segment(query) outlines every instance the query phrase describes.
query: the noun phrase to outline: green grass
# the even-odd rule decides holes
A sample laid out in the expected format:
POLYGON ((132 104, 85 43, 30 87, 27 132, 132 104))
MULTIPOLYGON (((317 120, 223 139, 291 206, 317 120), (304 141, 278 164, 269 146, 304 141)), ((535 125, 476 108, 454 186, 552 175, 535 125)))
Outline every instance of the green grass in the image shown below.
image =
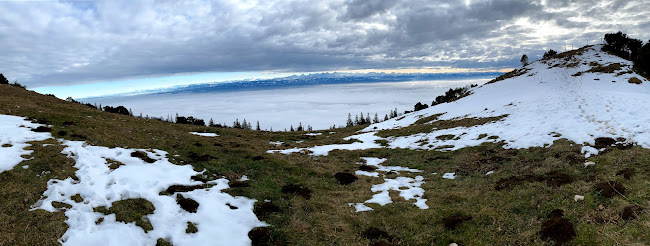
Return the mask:
MULTIPOLYGON (((165 150, 169 153, 170 161, 177 164, 193 164, 193 168, 235 180, 247 174, 250 187, 230 188, 226 192, 263 201, 269 199, 281 209, 262 218, 271 225, 271 245, 366 245, 371 242, 360 234, 371 226, 387 232, 395 245, 447 245, 453 241, 462 245, 554 245, 549 241, 542 241, 538 233, 549 212, 555 209, 564 209, 566 218, 574 224, 577 237, 567 245, 642 245, 650 242, 650 216, 644 211, 638 219, 624 222, 619 215, 625 206, 638 205, 648 209, 648 194, 650 167, 650 151, 642 148, 613 149, 590 159, 598 164, 585 169, 578 144, 559 139, 551 147, 514 150, 505 149, 498 143, 490 143, 450 152, 382 148, 356 151, 333 151, 327 156, 312 158, 304 154, 266 154, 267 150, 341 143, 361 127, 324 131, 318 136, 305 136, 303 132, 261 132, 174 124, 108 113, 9 86, 0 86, 0 114, 16 115, 47 120, 56 136, 59 131, 66 131, 65 140, 85 140, 91 145, 165 150), (359 168, 360 157, 376 157, 389 159, 382 165, 394 165, 420 169, 422 173, 400 173, 400 177, 422 175, 426 182, 422 187, 430 209, 422 210, 391 192, 393 203, 383 206, 370 204, 374 211, 358 213, 346 204, 362 202, 372 197, 371 185, 382 183, 383 179, 362 176, 351 185, 339 185, 332 175, 338 172, 353 172, 359 168), (551 171, 560 171, 571 176, 575 182, 557 187, 549 186, 544 182, 527 182, 497 191, 494 187, 499 180, 515 176, 528 175, 542 176, 551 171), (609 199, 601 196, 594 190, 595 184, 604 181, 617 181, 625 186, 627 194, 609 199), (312 199, 281 193, 282 185, 299 184, 312 190, 312 199), (442 219, 451 215, 473 216, 453 231, 445 229, 442 219), (616 173, 628 167, 637 173, 628 180, 616 173), (191 135, 191 131, 219 133, 219 137, 214 138, 191 135), (455 171, 457 180, 442 179, 440 174, 455 171), (572 197, 577 194, 586 196, 584 201, 575 202, 572 197), (286 145, 280 146, 270 145, 269 141, 283 141, 286 145), (63 124, 72 121, 75 125, 63 124), (496 171, 486 176, 487 171, 496 171)), ((63 212, 50 213, 42 210, 28 211, 46 189, 47 181, 54 178, 63 179, 74 176, 74 161, 61 154, 62 146, 54 139, 32 144, 33 158, 0 175, 0 245, 55 245, 67 228, 63 212)), ((397 130, 380 131, 381 136, 407 135, 439 129, 482 124, 501 119, 496 118, 438 121, 436 116, 419 121, 416 125, 397 130)), ((117 202, 103 212, 114 213, 123 220, 144 223, 152 208, 147 202, 131 199, 117 202)), ((195 230, 188 224, 189 233, 195 230)), ((77 201, 84 197, 72 196, 77 201)), ((117 168, 121 163, 111 162, 117 168)))

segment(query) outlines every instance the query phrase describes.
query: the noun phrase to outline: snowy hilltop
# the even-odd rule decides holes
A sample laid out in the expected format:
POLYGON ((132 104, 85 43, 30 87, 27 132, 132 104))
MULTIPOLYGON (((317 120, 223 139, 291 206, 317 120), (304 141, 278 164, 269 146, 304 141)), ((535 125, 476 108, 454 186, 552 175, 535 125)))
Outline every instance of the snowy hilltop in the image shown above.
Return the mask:
MULTIPOLYGON (((601 142, 608 145, 617 144, 635 144, 650 149, 650 136, 646 123, 650 121, 650 115, 646 114, 650 108, 650 82, 632 70, 632 62, 601 51, 602 45, 595 45, 560 54, 548 59, 539 60, 497 78, 484 85, 470 90, 469 95, 453 102, 441 104, 369 126, 347 139, 355 139, 361 142, 331 146, 318 146, 306 149, 317 155, 322 155, 333 149, 364 149, 381 147, 379 142, 383 142, 382 146, 392 148, 454 150, 487 142, 505 142, 504 148, 522 148, 548 146, 558 139, 565 139, 584 146, 583 151, 587 156, 598 153, 601 142), (463 126, 447 128, 434 127, 435 122, 455 122, 463 126), (403 129, 399 136, 390 136, 391 130, 403 129), (414 132, 406 135, 402 132, 414 132)), ((279 151, 285 154, 304 150, 295 148, 279 151)))

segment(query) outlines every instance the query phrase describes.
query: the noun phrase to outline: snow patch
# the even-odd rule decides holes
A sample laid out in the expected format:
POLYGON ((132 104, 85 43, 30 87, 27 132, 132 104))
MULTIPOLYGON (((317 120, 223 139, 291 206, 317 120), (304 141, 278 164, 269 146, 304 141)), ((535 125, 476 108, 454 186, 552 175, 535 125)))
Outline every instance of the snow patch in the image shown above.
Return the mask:
POLYGON ((50 180, 41 200, 32 206, 32 210, 39 209, 54 212, 58 210, 51 205, 55 201, 71 205, 71 209, 65 209, 66 221, 69 227, 59 242, 65 245, 155 245, 158 238, 164 238, 176 245, 250 245, 251 242, 247 235, 252 228, 267 225, 257 219, 252 211, 255 200, 244 197, 234 197, 221 191, 228 188, 228 180, 222 178, 213 182, 213 187, 178 193, 199 203, 197 213, 188 213, 177 205, 175 195, 167 196, 159 194, 172 185, 196 185, 202 182, 192 180, 190 177, 201 173, 193 170, 191 165, 178 166, 170 163, 166 157, 167 153, 160 150, 144 151, 157 162, 147 163, 138 158, 130 156, 134 149, 114 148, 92 146, 80 141, 62 141, 67 146, 62 153, 75 160, 76 176, 78 180, 70 178, 63 180, 50 180), (145 233, 143 229, 132 224, 116 221, 114 214, 109 215, 93 212, 93 208, 101 206, 110 207, 113 202, 132 198, 142 198, 151 202, 155 207, 154 213, 147 216, 154 229, 145 233), (108 166, 106 159, 115 160, 125 164, 112 171, 108 166), (198 233, 186 234, 187 222, 195 223, 198 229, 198 233), (85 201, 76 202, 70 198, 77 194, 85 201), (102 217, 104 222, 95 224, 102 217), (232 210, 227 203, 237 208, 232 210))
POLYGON ((363 203, 348 203, 348 205, 354 207, 356 210, 356 212, 372 211, 373 209, 367 206, 363 203))
POLYGON ((455 174, 456 175, 455 173, 444 173, 442 177, 442 178, 447 179, 454 179, 456 178, 455 174))
POLYGON ((398 166, 384 166, 379 164, 383 163, 388 159, 384 158, 366 157, 361 157, 361 159, 365 160, 367 165, 372 166, 378 168, 375 170, 388 172, 392 171, 398 173, 399 171, 414 172, 422 172, 421 170, 398 166))
POLYGON ((24 149, 32 145, 27 142, 36 141, 41 141, 52 138, 51 134, 46 132, 34 132, 30 130, 43 125, 33 123, 21 117, 6 115, 0 115, 0 173, 14 168, 18 164, 27 159, 22 157, 24 155, 31 155, 34 150, 26 150, 24 149))
POLYGON ((214 133, 203 133, 195 132, 191 132, 189 133, 195 135, 199 136, 210 137, 215 137, 219 136, 218 134, 214 133))
POLYGON ((377 136, 376 136, 374 132, 364 133, 343 138, 347 141, 352 140, 357 140, 361 142, 354 142, 350 144, 340 144, 317 146, 309 148, 295 148, 283 150, 270 150, 266 153, 280 153, 285 154, 298 153, 302 152, 309 151, 315 156, 324 156, 328 155, 329 151, 337 149, 344 150, 358 150, 374 148, 381 148, 381 146, 374 141, 378 140, 383 139, 377 136))
POLYGON ((389 190, 399 191, 399 195, 406 200, 414 199, 415 201, 414 205, 421 209, 426 209, 430 208, 426 204, 427 199, 422 198, 425 190, 420 187, 424 182, 423 176, 418 176, 414 178, 404 177, 398 177, 394 179, 384 179, 385 183, 374 185, 371 189, 372 192, 379 192, 370 199, 364 202, 367 203, 376 203, 382 206, 393 202, 392 201, 389 195, 389 190))

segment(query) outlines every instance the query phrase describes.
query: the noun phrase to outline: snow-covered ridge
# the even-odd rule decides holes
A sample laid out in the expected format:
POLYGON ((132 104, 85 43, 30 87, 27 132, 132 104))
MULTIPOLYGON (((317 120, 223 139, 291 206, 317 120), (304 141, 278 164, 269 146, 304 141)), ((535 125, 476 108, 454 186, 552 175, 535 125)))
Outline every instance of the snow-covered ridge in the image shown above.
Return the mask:
MULTIPOLYGON (((348 137, 363 142, 345 146, 318 146, 307 149, 317 155, 324 154, 333 149, 352 149, 377 148, 376 140, 386 140, 389 148, 434 149, 454 150, 487 142, 505 142, 505 148, 519 148, 538 147, 550 145, 556 140, 564 138, 579 144, 593 145, 598 137, 622 138, 645 148, 650 148, 650 96, 650 82, 631 70, 632 66, 631 62, 601 51, 602 46, 596 45, 547 60, 536 61, 526 66, 524 74, 471 89, 471 95, 450 103, 445 103, 369 126, 361 131, 361 134, 348 137), (500 120, 470 127, 458 127, 447 129, 431 129, 431 132, 420 133, 408 136, 381 138, 374 133, 382 130, 403 128, 413 124, 419 119, 441 113, 437 120, 451 120, 467 118, 482 118, 506 116, 500 120), (628 83, 631 78, 641 79, 641 84, 628 83), (615 68, 609 73, 603 73, 606 67, 615 68), (435 138, 442 135, 450 135, 455 137, 447 138, 435 138), (495 136, 488 139, 484 136, 495 136)), ((582 149, 589 155, 599 151, 589 147, 582 149)), ((302 151, 297 149, 279 151, 285 154, 302 151)))

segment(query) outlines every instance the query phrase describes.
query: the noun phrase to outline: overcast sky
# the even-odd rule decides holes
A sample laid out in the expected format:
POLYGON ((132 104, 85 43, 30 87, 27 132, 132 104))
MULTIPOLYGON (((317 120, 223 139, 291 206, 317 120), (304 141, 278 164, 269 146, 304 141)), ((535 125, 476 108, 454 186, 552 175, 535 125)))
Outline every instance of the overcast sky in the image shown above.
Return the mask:
POLYGON ((386 69, 431 67, 480 68, 502 68, 516 66, 520 56, 525 53, 534 58, 549 48, 563 50, 564 44, 576 47, 599 42, 604 33, 621 30, 633 37, 647 41, 650 37, 650 0, 545 0, 536 1, 514 0, 289 0, 143 0, 109 0, 101 1, 0 1, 0 69, 11 81, 16 80, 31 87, 77 84, 145 76, 161 76, 176 73, 219 72, 254 72, 259 71, 300 72, 357 69, 386 69))

